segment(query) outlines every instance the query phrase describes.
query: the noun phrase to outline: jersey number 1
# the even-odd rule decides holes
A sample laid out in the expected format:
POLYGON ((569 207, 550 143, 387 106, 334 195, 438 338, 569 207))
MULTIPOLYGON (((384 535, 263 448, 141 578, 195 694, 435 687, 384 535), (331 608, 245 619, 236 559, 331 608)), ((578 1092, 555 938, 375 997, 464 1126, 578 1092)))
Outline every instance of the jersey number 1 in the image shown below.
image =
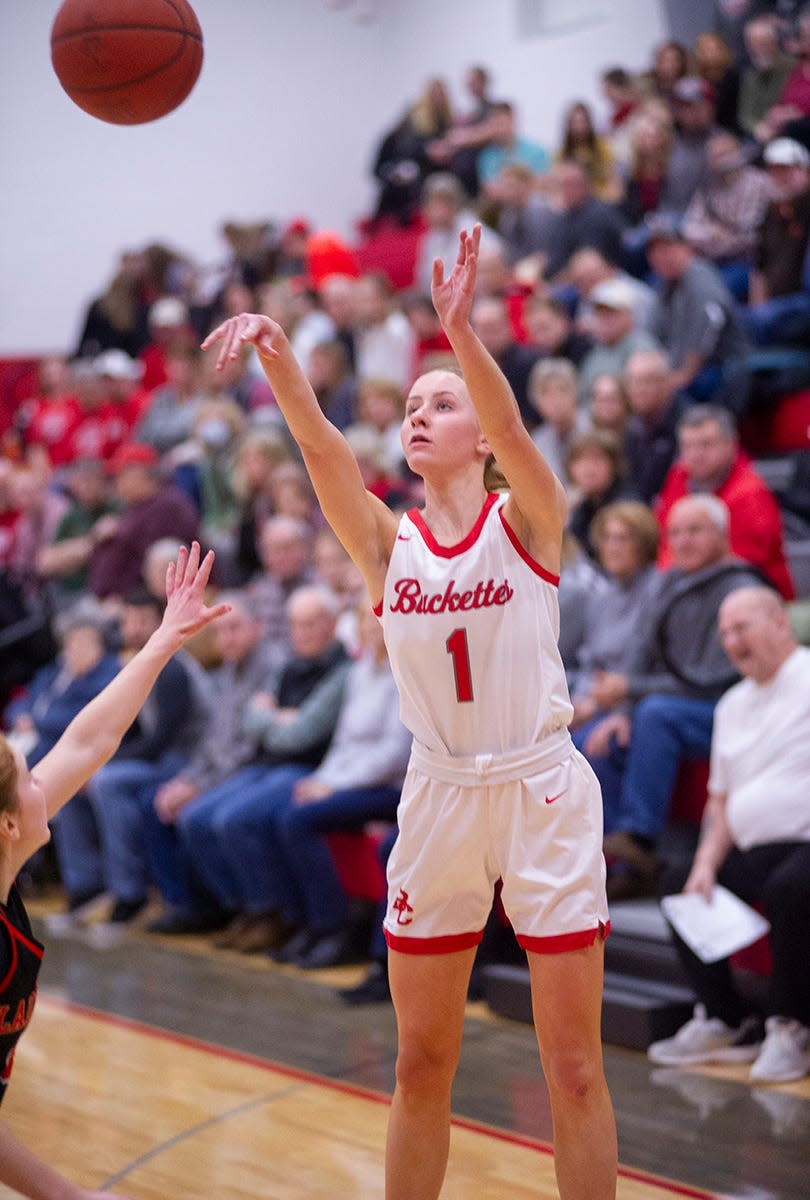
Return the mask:
POLYGON ((472 683, 469 653, 465 628, 457 628, 448 638, 446 642, 446 651, 452 658, 457 699, 458 703, 472 702, 474 698, 472 683))

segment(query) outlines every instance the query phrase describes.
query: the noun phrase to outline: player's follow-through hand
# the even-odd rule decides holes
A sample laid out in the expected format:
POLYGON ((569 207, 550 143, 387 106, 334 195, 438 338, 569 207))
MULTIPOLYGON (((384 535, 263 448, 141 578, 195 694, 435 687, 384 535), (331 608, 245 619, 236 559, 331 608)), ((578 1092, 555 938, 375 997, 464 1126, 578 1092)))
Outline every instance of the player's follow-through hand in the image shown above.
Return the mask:
POLYGON ((278 358, 277 344, 285 337, 281 326, 270 318, 262 314, 242 313, 223 322, 208 335, 202 344, 202 349, 206 350, 218 342, 222 342, 217 360, 217 370, 222 370, 228 362, 236 359, 244 345, 252 343, 264 358, 278 358))
POLYGON ((481 236, 481 224, 476 224, 471 235, 465 229, 460 233, 458 257, 449 276, 444 279, 444 267, 441 259, 435 259, 433 265, 431 294, 435 310, 445 330, 464 325, 469 322, 476 282, 478 254, 481 236))

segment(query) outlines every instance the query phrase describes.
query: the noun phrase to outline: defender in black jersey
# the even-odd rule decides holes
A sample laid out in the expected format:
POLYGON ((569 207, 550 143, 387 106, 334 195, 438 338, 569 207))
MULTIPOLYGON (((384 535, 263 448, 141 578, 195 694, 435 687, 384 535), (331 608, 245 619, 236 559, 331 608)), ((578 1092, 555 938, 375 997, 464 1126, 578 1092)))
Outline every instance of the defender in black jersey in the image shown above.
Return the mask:
MULTIPOLYGON (((167 603, 161 625, 146 644, 99 695, 80 712, 51 751, 40 761, 31 775, 23 756, 0 735, 0 1104, 9 1082, 17 1043, 31 1019, 37 994, 37 979, 44 947, 35 938, 16 881, 19 871, 32 854, 50 838, 48 822, 113 754, 142 706, 161 670, 188 638, 229 609, 227 605, 206 607, 203 596, 213 563, 213 552, 200 563, 200 548, 195 542, 189 552, 184 547, 167 572, 167 603)), ((73 1185, 22 1145, 0 1121, 0 1183, 36 1200, 110 1200, 110 1192, 92 1193, 73 1185)))

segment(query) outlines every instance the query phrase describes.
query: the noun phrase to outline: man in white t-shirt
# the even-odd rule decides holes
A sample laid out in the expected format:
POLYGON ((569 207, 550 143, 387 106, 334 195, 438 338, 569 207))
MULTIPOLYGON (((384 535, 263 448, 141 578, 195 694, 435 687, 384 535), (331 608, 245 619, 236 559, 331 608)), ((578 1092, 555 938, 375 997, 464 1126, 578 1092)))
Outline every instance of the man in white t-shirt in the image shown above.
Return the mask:
POLYGON ((735 988, 729 960, 705 964, 673 933, 677 949, 699 1000, 694 1017, 672 1038, 653 1043, 648 1052, 653 1062, 669 1065, 752 1061, 751 1079, 758 1082, 784 1082, 810 1075, 810 795, 810 649, 797 645, 784 604, 775 592, 765 587, 744 587, 727 596, 719 609, 718 628, 725 652, 744 678, 723 695, 716 708, 712 738, 709 796, 702 824, 701 838, 684 890, 710 897, 715 881, 727 887, 747 903, 761 906, 771 925, 772 965, 763 1042, 759 1016, 735 988))

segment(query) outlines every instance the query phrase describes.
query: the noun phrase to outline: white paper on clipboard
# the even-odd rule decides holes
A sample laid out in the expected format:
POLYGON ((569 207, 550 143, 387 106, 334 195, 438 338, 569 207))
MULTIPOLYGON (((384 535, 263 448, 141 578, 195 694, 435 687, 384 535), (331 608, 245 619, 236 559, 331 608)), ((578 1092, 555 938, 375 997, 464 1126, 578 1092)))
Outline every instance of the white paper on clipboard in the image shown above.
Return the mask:
POLYGON ((701 960, 708 963, 718 961, 753 943, 770 930, 769 921, 723 886, 715 885, 710 903, 697 893, 681 893, 662 898, 661 905, 664 914, 679 935, 701 960))

